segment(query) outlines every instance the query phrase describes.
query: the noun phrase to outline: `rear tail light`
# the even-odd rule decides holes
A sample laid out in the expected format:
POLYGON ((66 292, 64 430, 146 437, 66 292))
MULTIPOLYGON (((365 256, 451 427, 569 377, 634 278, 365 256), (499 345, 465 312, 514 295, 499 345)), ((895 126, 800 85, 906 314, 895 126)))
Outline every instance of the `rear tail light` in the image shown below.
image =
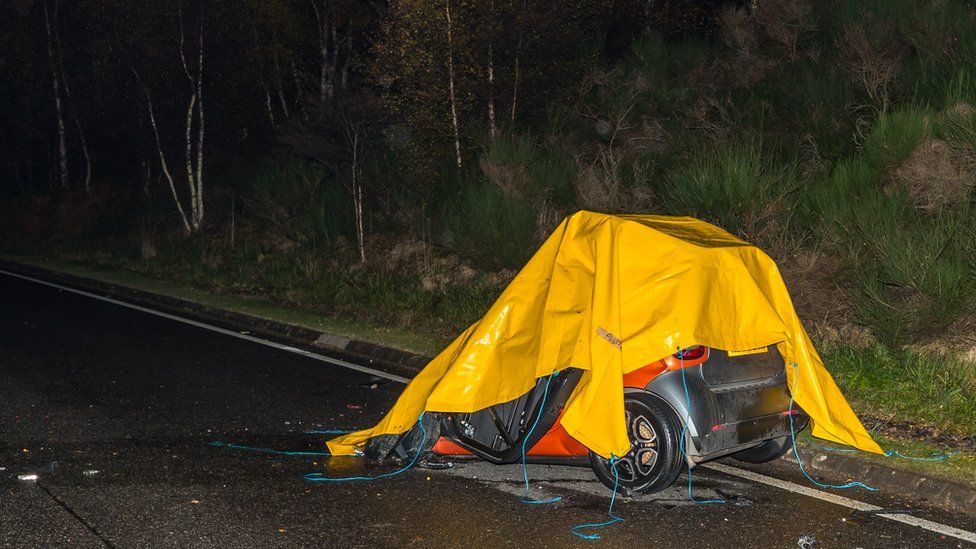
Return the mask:
POLYGON ((702 358, 706 351, 706 347, 702 346, 692 346, 679 351, 672 356, 680 360, 694 360, 702 358))

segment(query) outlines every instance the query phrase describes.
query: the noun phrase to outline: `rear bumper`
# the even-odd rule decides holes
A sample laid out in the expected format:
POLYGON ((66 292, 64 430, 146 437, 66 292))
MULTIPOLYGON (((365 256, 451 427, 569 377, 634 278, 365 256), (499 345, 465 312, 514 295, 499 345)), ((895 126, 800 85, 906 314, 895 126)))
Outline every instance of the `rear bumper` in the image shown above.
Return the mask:
MULTIPOLYGON (((757 445, 767 440, 790 436, 791 399, 784 372, 757 383, 726 384, 719 386, 706 384, 700 365, 680 371, 666 372, 647 384, 645 390, 657 396, 669 404, 682 424, 687 424, 688 456, 695 462, 713 458, 757 445)), ((797 433, 808 425, 809 419, 793 404, 793 428, 797 433)))
MULTIPOLYGON (((754 446, 763 441, 791 436, 790 417, 788 412, 773 414, 725 424, 716 425, 696 441, 696 445, 700 450, 700 460, 710 459, 754 446)), ((793 429, 798 432, 807 426, 809 419, 797 410, 793 411, 793 429)))

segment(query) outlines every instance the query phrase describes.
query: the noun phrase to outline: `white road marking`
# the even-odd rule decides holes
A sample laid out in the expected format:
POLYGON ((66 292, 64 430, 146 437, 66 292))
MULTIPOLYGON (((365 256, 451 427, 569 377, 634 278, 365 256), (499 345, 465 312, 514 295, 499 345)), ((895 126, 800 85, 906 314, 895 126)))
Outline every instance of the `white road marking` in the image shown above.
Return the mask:
MULTIPOLYGON (((735 476, 802 495, 860 511, 871 512, 884 511, 882 507, 786 481, 719 463, 708 463, 701 466, 716 471, 735 476)), ((956 538, 976 544, 976 533, 906 514, 887 514, 882 512, 875 515, 890 520, 925 529, 940 534, 956 538)))
POLYGON ((248 341, 310 358, 331 364, 405 384, 409 383, 411 379, 382 371, 355 364, 261 338, 212 325, 156 310, 100 295, 7 271, 0 269, 0 273, 16 278, 51 287, 157 316, 248 341))
MULTIPOLYGON (((0 274, 6 275, 92 298, 194 326, 314 359, 405 384, 409 383, 410 379, 367 367, 332 358, 297 348, 174 315, 92 293, 29 277, 0 269, 0 274)), ((816 499, 857 510, 869 512, 884 511, 882 507, 745 470, 714 462, 701 465, 703 467, 816 499)), ((976 533, 909 515, 877 513, 877 516, 976 544, 976 533)))

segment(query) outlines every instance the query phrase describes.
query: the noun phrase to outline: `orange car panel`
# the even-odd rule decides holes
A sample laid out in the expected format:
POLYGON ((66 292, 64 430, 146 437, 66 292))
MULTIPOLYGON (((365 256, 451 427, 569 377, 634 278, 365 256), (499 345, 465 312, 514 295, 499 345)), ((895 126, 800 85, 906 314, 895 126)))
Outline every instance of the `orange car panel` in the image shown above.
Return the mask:
MULTIPOLYGON (((550 430, 525 454, 529 456, 568 457, 585 456, 590 452, 584 445, 570 436, 560 423, 562 412, 550 430)), ((682 360, 672 356, 656 361, 623 376, 623 387, 643 389, 654 379, 666 371, 676 370, 682 367, 686 368, 704 363, 708 358, 709 353, 707 347, 704 355, 696 359, 690 360, 682 360)), ((434 444, 433 453, 440 455, 473 455, 470 451, 448 439, 442 437, 434 444)))

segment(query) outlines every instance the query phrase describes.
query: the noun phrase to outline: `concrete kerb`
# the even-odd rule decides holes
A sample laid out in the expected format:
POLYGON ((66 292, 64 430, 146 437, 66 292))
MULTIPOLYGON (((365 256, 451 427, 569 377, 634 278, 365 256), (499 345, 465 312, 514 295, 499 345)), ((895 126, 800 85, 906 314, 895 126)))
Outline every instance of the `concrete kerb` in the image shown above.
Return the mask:
MULTIPOLYGON (((395 348, 247 314, 210 307, 194 302, 42 268, 0 259, 1 269, 124 301, 224 327, 248 332, 280 343, 284 343, 339 359, 371 366, 410 378, 419 371, 432 359, 425 356, 395 348)), ((976 508, 976 488, 944 479, 922 476, 917 473, 875 463, 854 455, 825 452, 806 444, 800 446, 803 464, 810 472, 820 472, 836 477, 856 479, 889 492, 906 495, 916 499, 923 498, 935 504, 964 509, 976 508)), ((795 463, 792 451, 782 458, 795 463)))
MULTIPOLYGON (((951 507, 969 513, 976 507, 976 489, 966 485, 945 479, 924 476, 917 472, 884 465, 855 455, 823 451, 810 444, 798 444, 798 449, 805 468, 812 473, 819 472, 837 478, 857 480, 882 491, 908 496, 917 500, 922 499, 937 505, 951 507)), ((797 463, 793 453, 789 452, 782 458, 791 463, 797 463)))

